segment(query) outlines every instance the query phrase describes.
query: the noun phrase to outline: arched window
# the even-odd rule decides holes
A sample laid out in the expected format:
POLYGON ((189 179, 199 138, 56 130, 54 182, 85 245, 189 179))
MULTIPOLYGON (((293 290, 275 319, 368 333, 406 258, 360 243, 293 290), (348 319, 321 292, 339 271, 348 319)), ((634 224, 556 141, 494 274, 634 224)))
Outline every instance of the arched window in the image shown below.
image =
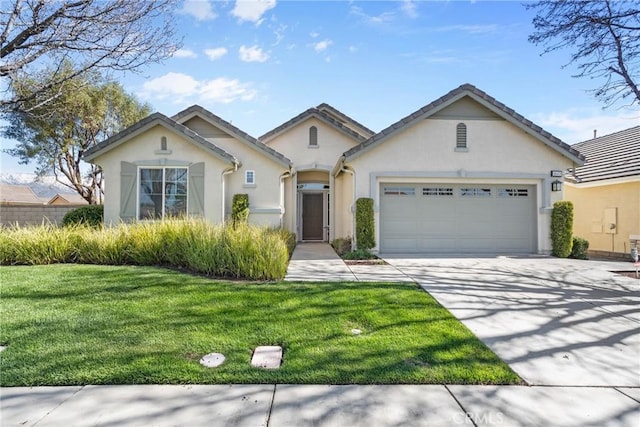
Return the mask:
POLYGON ((318 144, 318 132, 316 127, 312 125, 309 129, 309 146, 317 146, 318 144))
POLYGON ((465 124, 463 123, 458 123, 456 129, 456 148, 461 149, 466 149, 467 147, 467 128, 465 124))
POLYGON ((166 136, 162 136, 161 139, 161 145, 160 149, 163 151, 166 151, 167 149, 167 140, 166 136))

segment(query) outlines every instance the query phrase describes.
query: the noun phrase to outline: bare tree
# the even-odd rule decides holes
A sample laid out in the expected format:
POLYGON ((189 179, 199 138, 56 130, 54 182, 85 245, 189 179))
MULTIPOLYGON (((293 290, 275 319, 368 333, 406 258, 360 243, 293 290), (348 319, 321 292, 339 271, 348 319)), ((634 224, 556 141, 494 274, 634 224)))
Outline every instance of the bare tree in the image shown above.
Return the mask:
POLYGON ((90 70, 136 71, 143 65, 163 60, 172 55, 180 45, 174 41, 175 35, 172 17, 177 0, 24 0, 3 0, 0 4, 0 75, 9 84, 2 84, 3 95, 0 101, 0 112, 28 111, 43 105, 62 94, 53 88, 63 88, 62 83, 90 70), (54 70, 53 78, 42 84, 29 94, 29 99, 17 97, 16 92, 10 90, 13 81, 45 69, 54 70), (67 60, 74 64, 75 75, 62 74, 62 66, 67 60))
POLYGON ((543 0, 525 5, 529 9, 534 9, 538 12, 533 21, 535 31, 529 37, 530 42, 544 45, 546 53, 566 48, 572 51, 571 58, 567 65, 576 64, 579 73, 573 77, 589 77, 595 79, 603 79, 603 83, 593 90, 594 96, 608 106, 631 98, 630 105, 640 104, 640 89, 637 83, 640 76, 640 4, 638 0, 613 1, 609 0, 543 0))

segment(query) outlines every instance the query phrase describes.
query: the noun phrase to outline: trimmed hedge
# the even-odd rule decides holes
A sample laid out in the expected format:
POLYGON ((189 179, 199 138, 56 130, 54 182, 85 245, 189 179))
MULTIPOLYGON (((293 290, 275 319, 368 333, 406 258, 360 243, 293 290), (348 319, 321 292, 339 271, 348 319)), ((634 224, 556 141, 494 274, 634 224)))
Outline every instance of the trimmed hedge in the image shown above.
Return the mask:
POLYGON ((574 236, 573 239, 573 243, 570 258, 578 259, 582 259, 584 260, 588 259, 588 253, 589 243, 586 239, 574 236))
POLYGON ((373 199, 369 198, 360 198, 356 200, 356 241, 357 249, 366 250, 372 249, 375 245, 374 211, 373 208, 373 199))
POLYGON ((249 206, 249 198, 248 194, 234 194, 232 202, 232 211, 231 218, 234 225, 240 223, 247 223, 250 211, 249 206))
POLYGON ((554 202, 551 220, 551 229, 552 251, 552 256, 563 258, 567 258, 571 253, 572 248, 573 210, 573 204, 569 201, 560 201, 555 203, 554 202))
POLYGON ((98 227, 103 224, 104 214, 104 205, 89 205, 74 209, 66 213, 63 218, 61 223, 63 227, 78 225, 86 225, 94 227, 98 227))
POLYGON ((332 241, 331 245, 337 254, 342 257, 346 253, 351 251, 352 247, 352 242, 351 237, 347 237, 343 238, 337 238, 332 241))

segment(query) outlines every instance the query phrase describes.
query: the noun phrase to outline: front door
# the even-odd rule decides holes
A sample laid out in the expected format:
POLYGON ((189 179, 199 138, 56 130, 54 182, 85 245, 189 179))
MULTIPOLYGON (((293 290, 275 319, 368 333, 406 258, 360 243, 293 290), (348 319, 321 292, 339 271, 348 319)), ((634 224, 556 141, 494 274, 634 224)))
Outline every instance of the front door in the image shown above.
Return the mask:
POLYGON ((320 241, 324 240, 324 193, 302 193, 302 240, 307 241, 312 240, 316 240, 320 241))

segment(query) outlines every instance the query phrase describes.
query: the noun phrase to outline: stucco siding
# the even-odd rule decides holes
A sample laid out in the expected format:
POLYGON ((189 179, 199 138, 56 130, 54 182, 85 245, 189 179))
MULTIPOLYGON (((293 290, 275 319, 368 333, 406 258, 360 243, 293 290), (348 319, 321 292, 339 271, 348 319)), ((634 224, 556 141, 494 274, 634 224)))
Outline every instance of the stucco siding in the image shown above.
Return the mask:
POLYGON ((105 224, 116 223, 120 221, 120 184, 121 162, 124 161, 142 166, 187 166, 201 162, 205 162, 205 182, 204 217, 212 222, 217 223, 222 221, 222 172, 230 166, 214 155, 210 154, 181 136, 161 126, 157 126, 135 137, 123 144, 97 157, 94 162, 102 167, 105 177, 105 224), (159 154, 155 153, 160 149, 160 141, 163 136, 167 138, 167 149, 171 153, 159 154))
POLYGON ((332 168, 342 154, 350 148, 356 145, 357 141, 343 134, 315 118, 310 118, 278 135, 271 140, 267 142, 267 145, 292 160, 299 170, 322 168, 325 167, 332 168), (318 130, 318 143, 317 147, 309 147, 309 128, 314 125, 318 130), (314 163, 317 167, 313 167, 314 163))
POLYGON ((574 204, 574 235, 587 239, 590 243, 589 250, 627 254, 630 252, 629 235, 634 234, 640 234, 640 177, 633 182, 604 185, 592 185, 587 186, 567 184, 565 190, 565 198, 574 204), (611 219, 615 220, 615 229, 611 229, 611 219))
POLYGON ((353 216, 351 209, 353 202, 353 180, 351 175, 343 173, 336 178, 334 185, 335 188, 333 200, 334 212, 334 234, 333 238, 340 238, 349 236, 353 237, 353 216))
MULTIPOLYGON (((550 191, 550 170, 565 170, 573 165, 571 161, 553 149, 504 120, 426 119, 394 135, 347 163, 356 170, 356 197, 372 197, 379 207, 379 183, 384 182, 428 182, 514 184, 535 185, 538 202, 537 208, 537 251, 542 252, 550 251, 549 228, 550 205, 563 197, 561 192, 554 193, 550 191), (456 151, 456 125, 462 121, 467 127, 467 150, 456 151)), ((376 229, 379 234, 379 213, 376 211, 376 229)))

